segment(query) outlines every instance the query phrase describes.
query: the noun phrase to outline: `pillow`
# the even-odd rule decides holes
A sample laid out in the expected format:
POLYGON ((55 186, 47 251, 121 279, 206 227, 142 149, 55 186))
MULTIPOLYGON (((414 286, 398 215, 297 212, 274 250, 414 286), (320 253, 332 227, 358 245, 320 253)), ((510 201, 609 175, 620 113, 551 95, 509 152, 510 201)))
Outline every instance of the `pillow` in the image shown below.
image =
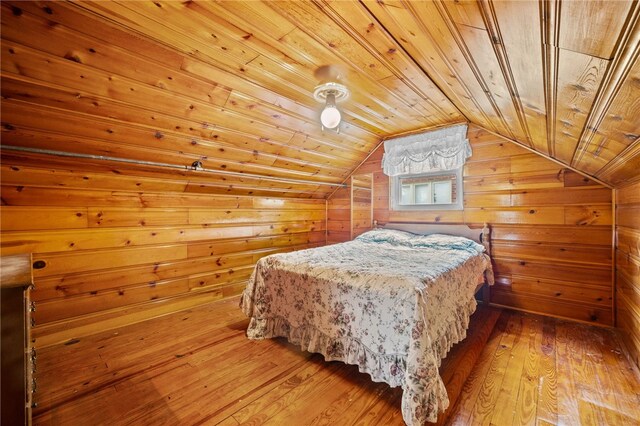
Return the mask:
POLYGON ((486 250, 483 246, 465 237, 442 234, 433 234, 425 236, 417 235, 412 239, 410 245, 413 247, 426 247, 438 249, 463 250, 473 252, 482 253, 486 250))
POLYGON ((387 243, 395 245, 401 245, 410 246, 411 239, 417 235, 408 232, 390 229, 373 229, 362 234, 355 238, 355 240, 373 243, 387 243))

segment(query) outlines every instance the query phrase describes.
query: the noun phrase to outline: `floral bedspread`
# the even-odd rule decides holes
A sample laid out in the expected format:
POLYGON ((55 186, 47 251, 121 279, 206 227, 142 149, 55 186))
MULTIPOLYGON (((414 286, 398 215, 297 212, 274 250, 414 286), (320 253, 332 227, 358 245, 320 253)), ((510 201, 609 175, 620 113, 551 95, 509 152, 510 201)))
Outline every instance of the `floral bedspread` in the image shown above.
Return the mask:
POLYGON ((438 413, 446 409, 449 403, 445 387, 438 371, 441 361, 453 345, 465 338, 470 316, 475 310, 474 290, 486 271, 486 279, 493 284, 490 260, 481 246, 469 240, 439 235, 418 237, 399 231, 375 230, 364 234, 354 241, 317 248, 268 256, 258 262, 241 299, 241 307, 250 320, 247 335, 250 339, 262 339, 282 336, 305 350, 323 354, 326 360, 338 360, 359 366, 359 371, 369 373, 374 381, 384 381, 393 387, 403 386, 402 417, 409 426, 436 420, 438 413))

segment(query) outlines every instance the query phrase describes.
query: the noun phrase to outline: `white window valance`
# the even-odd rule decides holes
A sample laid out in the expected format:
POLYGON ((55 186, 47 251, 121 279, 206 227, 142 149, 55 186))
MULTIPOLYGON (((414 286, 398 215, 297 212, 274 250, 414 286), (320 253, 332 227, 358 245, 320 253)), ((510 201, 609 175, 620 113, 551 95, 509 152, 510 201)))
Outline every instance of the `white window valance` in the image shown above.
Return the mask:
POLYGON ((395 176, 453 170, 460 168, 472 154, 471 147, 467 138, 467 125, 463 124, 423 133, 390 139, 384 142, 385 151, 382 162, 384 173, 389 176, 395 176))

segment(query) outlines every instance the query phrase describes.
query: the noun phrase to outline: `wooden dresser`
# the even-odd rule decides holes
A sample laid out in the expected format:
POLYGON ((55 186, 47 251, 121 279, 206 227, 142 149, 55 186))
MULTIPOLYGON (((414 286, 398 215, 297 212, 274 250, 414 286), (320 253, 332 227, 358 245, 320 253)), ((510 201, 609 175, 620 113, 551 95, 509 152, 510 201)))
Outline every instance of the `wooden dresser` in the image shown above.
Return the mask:
POLYGON ((5 425, 30 425, 35 381, 33 374, 35 366, 35 351, 31 344, 30 329, 32 325, 30 313, 35 309, 29 298, 29 294, 32 284, 31 254, 20 254, 18 255, 4 256, 0 258, 0 293, 1 335, 1 399, 0 424, 5 425))

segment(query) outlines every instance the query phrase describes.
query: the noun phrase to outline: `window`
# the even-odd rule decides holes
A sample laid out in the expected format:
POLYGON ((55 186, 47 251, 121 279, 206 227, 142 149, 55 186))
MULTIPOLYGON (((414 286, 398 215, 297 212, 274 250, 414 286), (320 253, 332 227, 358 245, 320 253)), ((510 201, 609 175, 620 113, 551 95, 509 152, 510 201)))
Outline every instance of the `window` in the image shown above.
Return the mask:
POLYGON ((421 181, 421 178, 412 179, 413 182, 406 178, 400 178, 401 192, 401 196, 400 205, 412 205, 435 204, 451 204, 452 196, 452 180, 450 179, 439 181, 421 181))
POLYGON ((393 210, 460 210, 463 208, 462 199, 462 168, 453 171, 399 176, 391 177, 391 197, 393 210))

